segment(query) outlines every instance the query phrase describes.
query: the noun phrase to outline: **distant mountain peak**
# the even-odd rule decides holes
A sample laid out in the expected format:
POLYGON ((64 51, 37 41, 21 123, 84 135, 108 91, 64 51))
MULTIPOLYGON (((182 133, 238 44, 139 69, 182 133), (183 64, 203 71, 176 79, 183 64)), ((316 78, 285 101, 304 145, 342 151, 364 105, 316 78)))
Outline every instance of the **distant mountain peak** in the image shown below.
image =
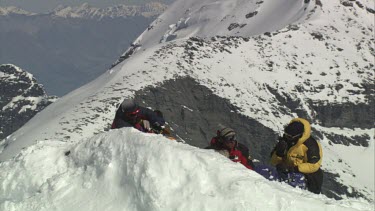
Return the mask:
POLYGON ((8 7, 0 7, 0 16, 4 16, 12 14, 24 15, 28 16, 35 15, 35 13, 29 12, 19 8, 12 6, 8 7))
POLYGON ((126 5, 122 4, 111 7, 103 8, 98 8, 91 6, 87 3, 85 3, 79 6, 74 7, 66 6, 68 7, 60 6, 53 10, 52 14, 59 17, 70 18, 80 18, 89 19, 94 18, 99 19, 107 17, 112 18, 134 16, 143 16, 147 17, 154 16, 161 14, 167 7, 167 5, 156 2, 152 2, 144 5, 126 5))
MULTIPOLYGON (((123 4, 117 5, 111 7, 103 8, 97 8, 92 6, 87 3, 77 6, 68 6, 60 5, 54 9, 48 14, 53 16, 67 18, 95 19, 108 18, 114 18, 134 16, 139 16, 150 17, 159 15, 165 11, 167 7, 167 5, 157 2, 152 2, 142 5, 127 5, 123 4)), ((12 6, 10 7, 0 7, 0 16, 5 16, 14 14, 31 16, 34 15, 40 15, 40 14, 29 12, 19 8, 12 6)))
POLYGON ((0 64, 0 90, 2 90, 2 94, 0 100, 0 120, 3 124, 0 127, 0 140, 9 135, 24 124, 37 113, 58 99, 54 96, 47 96, 43 86, 37 82, 33 75, 12 64, 0 64))

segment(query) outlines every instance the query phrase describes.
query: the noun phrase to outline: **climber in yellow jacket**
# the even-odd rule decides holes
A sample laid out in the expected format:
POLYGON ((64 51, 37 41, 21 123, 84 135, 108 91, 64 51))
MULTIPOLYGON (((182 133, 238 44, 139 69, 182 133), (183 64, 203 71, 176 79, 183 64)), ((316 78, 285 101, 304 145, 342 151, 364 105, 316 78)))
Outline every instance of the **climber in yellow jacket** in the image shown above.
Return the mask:
POLYGON ((311 136, 311 128, 309 123, 306 119, 298 118, 294 119, 285 127, 283 137, 280 137, 278 142, 273 150, 271 154, 271 164, 276 166, 277 170, 282 173, 293 172, 299 172, 305 174, 307 189, 312 192, 320 194, 323 181, 323 173, 321 169, 322 157, 322 149, 320 143, 311 136))

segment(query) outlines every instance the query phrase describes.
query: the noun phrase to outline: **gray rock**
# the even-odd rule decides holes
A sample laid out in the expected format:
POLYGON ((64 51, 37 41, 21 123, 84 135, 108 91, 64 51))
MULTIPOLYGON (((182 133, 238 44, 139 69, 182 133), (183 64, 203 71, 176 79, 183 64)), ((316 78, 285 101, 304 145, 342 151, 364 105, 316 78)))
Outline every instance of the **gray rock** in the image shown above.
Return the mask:
POLYGON ((266 127, 254 120, 239 113, 239 108, 233 105, 227 100, 216 95, 208 88, 199 84, 191 78, 182 78, 180 79, 168 81, 156 88, 151 87, 136 93, 136 101, 143 105, 157 109, 162 111, 168 123, 173 130, 173 134, 185 140, 188 144, 202 148, 208 146, 210 139, 215 136, 218 129, 225 126, 234 128, 238 135, 238 140, 248 146, 253 157, 262 161, 267 161, 270 153, 277 139, 277 134, 272 130, 266 127))
POLYGON ((47 96, 42 85, 38 83, 32 75, 13 65, 0 65, 0 112, 0 141, 22 126, 37 113, 42 110, 57 99, 55 96, 47 96))

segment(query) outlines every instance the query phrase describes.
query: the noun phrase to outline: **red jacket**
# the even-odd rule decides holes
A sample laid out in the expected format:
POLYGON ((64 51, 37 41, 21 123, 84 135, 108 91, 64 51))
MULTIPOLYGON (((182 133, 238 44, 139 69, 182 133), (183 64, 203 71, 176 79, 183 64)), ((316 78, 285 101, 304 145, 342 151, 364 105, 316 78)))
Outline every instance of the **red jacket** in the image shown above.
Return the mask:
POLYGON ((215 137, 211 140, 209 148, 208 146, 207 149, 223 150, 224 149, 228 151, 229 153, 229 159, 230 159, 234 162, 238 162, 242 164, 249 169, 253 170, 252 166, 250 165, 249 164, 247 159, 243 154, 238 148, 238 142, 236 142, 236 146, 234 148, 230 149, 225 148, 217 139, 216 137, 215 137))

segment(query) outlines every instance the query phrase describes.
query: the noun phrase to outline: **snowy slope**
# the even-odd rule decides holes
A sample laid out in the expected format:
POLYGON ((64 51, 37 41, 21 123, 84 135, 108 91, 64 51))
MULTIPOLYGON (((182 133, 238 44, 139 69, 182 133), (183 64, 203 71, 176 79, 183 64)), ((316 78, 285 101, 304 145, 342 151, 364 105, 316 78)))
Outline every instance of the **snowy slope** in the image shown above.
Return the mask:
POLYGON ((217 95, 227 99, 241 109, 240 113, 254 119, 275 132, 279 132, 284 124, 298 114, 284 102, 294 98, 308 118, 315 119, 312 126, 322 134, 321 141, 325 155, 323 163, 323 169, 340 175, 342 183, 359 191, 369 200, 373 200, 374 192, 374 151, 373 123, 370 127, 354 128, 325 126, 319 119, 315 107, 323 104, 368 104, 373 95, 367 85, 374 83, 373 60, 374 52, 372 35, 374 26, 371 1, 362 1, 351 6, 345 6, 339 0, 309 1, 282 0, 277 3, 273 1, 247 1, 243 0, 229 1, 194 0, 186 1, 182 0, 176 2, 145 31, 135 42, 133 48, 126 52, 119 64, 96 80, 62 98, 37 116, 32 121, 6 140, 1 143, 3 150, 0 156, 1 161, 10 159, 18 154, 21 149, 43 140, 56 140, 75 143, 102 131, 111 123, 117 105, 125 96, 133 96, 135 92, 149 86, 157 86, 168 80, 189 76, 210 89, 217 95), (365 137, 362 145, 344 147, 331 138, 331 134, 349 137, 365 137), (208 39, 188 38, 192 36, 198 36, 208 39), (363 162, 358 165, 358 158, 363 158, 363 162), (241 36, 250 38, 233 37, 229 36, 241 36))
POLYGON ((279 183, 268 181, 259 175, 239 164, 233 163, 226 158, 214 152, 171 141, 158 135, 140 133, 134 129, 127 128, 104 133, 83 141, 70 147, 56 140, 50 140, 38 143, 26 150, 14 159, 0 164, 1 169, 0 178, 3 183, 0 187, 0 209, 9 211, 18 210, 104 210, 112 211, 123 210, 315 210, 372 210, 374 206, 365 201, 355 200, 336 201, 321 195, 317 195, 279 183), (66 153, 69 148, 70 154, 66 153))
MULTIPOLYGON (((159 17, 154 23, 153 27, 157 34, 163 34, 162 41, 189 37, 193 36, 208 37, 212 37, 217 35, 222 36, 248 36, 255 35, 270 31, 274 31, 283 28, 287 25, 299 20, 302 21, 307 18, 307 15, 311 13, 314 8, 315 4, 311 3, 306 4, 302 1, 295 1, 283 0, 275 2, 271 1, 248 1, 244 0, 226 1, 206 0, 208 1, 179 1, 171 6, 168 11, 159 17)), ((139 44, 146 46, 153 45, 159 42, 161 36, 155 37, 155 32, 145 34, 139 44)))

